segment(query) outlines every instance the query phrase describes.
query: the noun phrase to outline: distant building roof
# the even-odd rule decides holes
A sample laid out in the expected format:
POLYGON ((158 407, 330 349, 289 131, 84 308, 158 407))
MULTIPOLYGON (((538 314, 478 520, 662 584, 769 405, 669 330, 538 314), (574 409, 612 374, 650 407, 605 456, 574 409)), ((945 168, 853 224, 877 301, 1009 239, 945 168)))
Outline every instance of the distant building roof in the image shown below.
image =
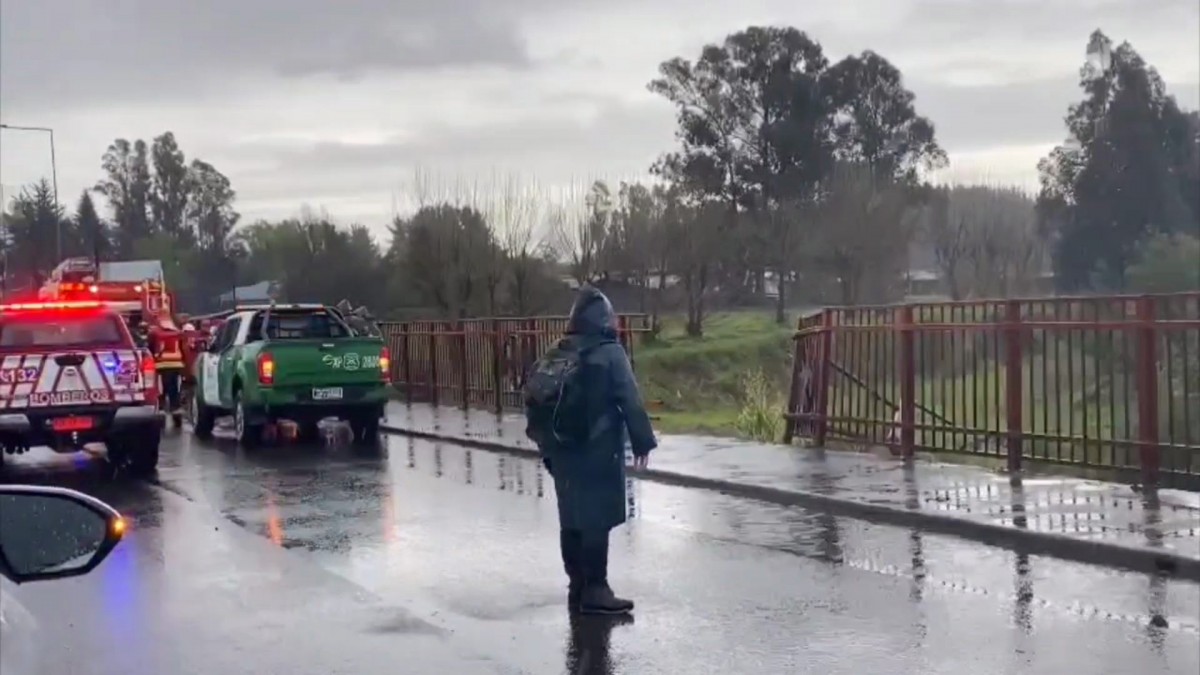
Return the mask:
POLYGON ((272 281, 263 281, 252 285, 237 287, 232 291, 222 293, 219 297, 219 301, 223 304, 235 302, 235 295, 237 303, 267 302, 277 295, 279 283, 272 281))
POLYGON ((100 264, 99 276, 102 281, 135 282, 163 277, 163 270, 161 262, 156 260, 137 260, 133 261, 105 262, 100 264))
POLYGON ((938 270, 932 269, 910 269, 907 275, 910 281, 926 281, 926 282, 941 281, 942 275, 938 270))

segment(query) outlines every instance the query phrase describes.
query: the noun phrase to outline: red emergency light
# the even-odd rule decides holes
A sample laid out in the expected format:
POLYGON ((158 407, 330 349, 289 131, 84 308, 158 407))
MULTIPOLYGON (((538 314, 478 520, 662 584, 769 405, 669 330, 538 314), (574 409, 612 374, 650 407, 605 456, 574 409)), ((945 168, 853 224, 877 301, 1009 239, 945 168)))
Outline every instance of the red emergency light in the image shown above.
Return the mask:
POLYGON ((0 311, 35 311, 77 309, 99 309, 105 306, 103 303, 96 301, 51 301, 47 302, 39 302, 0 304, 0 311))
POLYGON ((98 285, 94 284, 75 283, 66 282, 59 284, 57 289, 59 293, 65 293, 72 292, 97 294, 100 291, 98 285))

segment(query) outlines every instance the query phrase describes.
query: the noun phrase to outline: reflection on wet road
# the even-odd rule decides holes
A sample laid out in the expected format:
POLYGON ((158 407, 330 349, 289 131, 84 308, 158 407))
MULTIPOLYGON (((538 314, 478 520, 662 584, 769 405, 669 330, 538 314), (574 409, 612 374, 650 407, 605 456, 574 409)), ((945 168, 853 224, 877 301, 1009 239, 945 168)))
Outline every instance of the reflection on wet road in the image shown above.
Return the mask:
POLYGON ((93 577, 21 588, 15 592, 51 636, 64 672, 229 672, 351 673, 440 672, 617 673, 1062 673, 1196 673, 1200 668, 1200 593, 1197 585, 1021 555, 946 538, 650 483, 632 484, 629 524, 613 533, 613 586, 639 603, 635 621, 568 619, 551 482, 534 461, 393 436, 384 457, 364 457, 342 448, 274 448, 247 455, 230 444, 197 442, 185 435, 166 447, 157 485, 97 482, 86 470, 68 472, 24 466, 17 477, 78 486, 111 502, 134 520, 128 540, 93 577), (60 620, 73 625, 69 642, 52 625, 60 620))

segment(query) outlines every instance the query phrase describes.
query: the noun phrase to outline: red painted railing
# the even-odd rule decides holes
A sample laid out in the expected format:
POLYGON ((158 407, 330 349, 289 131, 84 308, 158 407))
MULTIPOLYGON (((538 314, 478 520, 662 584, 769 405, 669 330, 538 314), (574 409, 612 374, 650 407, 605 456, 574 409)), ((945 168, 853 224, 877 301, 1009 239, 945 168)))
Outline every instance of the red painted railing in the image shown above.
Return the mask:
POLYGON ((786 414, 786 440, 805 435, 821 445, 831 438, 862 444, 890 446, 895 454, 910 457, 918 450, 979 455, 1005 460, 1010 470, 1019 470, 1025 460, 1140 472, 1143 481, 1153 483, 1163 475, 1192 478, 1200 474, 1200 292, 1150 296, 1045 298, 833 308, 800 319, 796 336, 792 383, 786 414))
MULTIPOLYGON (((483 407, 497 411, 519 408, 522 404, 519 391, 524 372, 543 351, 563 336, 568 317, 512 317, 451 320, 384 321, 379 324, 392 356, 392 383, 406 400, 465 407, 483 407)), ((633 360, 635 335, 647 331, 647 324, 643 314, 625 314, 619 316, 621 340, 633 360)))

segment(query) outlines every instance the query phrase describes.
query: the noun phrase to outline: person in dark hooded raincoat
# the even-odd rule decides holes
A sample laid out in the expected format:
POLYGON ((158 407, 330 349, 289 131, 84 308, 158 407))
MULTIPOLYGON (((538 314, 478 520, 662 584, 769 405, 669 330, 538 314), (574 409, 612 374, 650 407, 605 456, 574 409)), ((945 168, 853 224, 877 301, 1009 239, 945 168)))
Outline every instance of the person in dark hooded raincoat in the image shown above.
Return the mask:
POLYGON ((582 447, 564 447, 551 440, 541 446, 544 462, 554 480, 560 524, 560 548, 569 583, 568 604, 573 612, 618 614, 633 610, 633 602, 615 596, 607 579, 610 530, 626 521, 625 441, 628 436, 637 464, 644 466, 647 456, 657 443, 627 355, 617 338, 617 318, 607 296, 589 285, 580 290, 571 311, 567 334, 580 342, 580 349, 588 350, 583 358, 584 381, 588 383, 587 412, 590 426, 589 441, 582 447))

